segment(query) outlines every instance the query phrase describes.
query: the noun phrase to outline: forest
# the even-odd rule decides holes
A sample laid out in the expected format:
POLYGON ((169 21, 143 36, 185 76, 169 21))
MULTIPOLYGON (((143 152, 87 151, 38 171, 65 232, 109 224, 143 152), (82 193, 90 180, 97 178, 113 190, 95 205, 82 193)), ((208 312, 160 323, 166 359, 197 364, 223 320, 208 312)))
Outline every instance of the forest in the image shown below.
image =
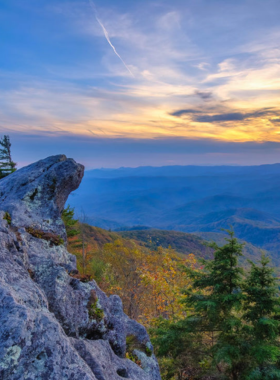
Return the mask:
MULTIPOLYGON (((280 348, 279 344, 280 322, 280 301, 278 296, 279 284, 269 258, 263 254, 254 262, 243 257, 244 244, 236 239, 232 230, 227 231, 228 236, 224 245, 209 244, 200 255, 197 247, 193 246, 195 253, 184 254, 176 252, 173 248, 145 244, 141 241, 121 233, 108 231, 82 223, 74 219, 74 210, 69 206, 63 211, 63 219, 67 229, 69 249, 77 258, 79 273, 74 275, 84 282, 94 279, 106 294, 118 294, 121 298, 127 315, 145 325, 150 334, 160 366, 163 380, 252 379, 280 379, 280 348)), ((127 356, 133 360, 128 351, 127 356)))

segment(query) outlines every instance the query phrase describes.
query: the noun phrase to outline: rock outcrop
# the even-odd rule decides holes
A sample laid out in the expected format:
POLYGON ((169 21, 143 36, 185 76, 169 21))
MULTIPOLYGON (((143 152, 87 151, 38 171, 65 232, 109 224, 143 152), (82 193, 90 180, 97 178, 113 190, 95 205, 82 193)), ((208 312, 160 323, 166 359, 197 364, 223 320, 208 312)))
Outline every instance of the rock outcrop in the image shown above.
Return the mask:
POLYGON ((82 180, 84 168, 73 160, 61 155, 47 158, 17 171, 0 181, 0 380, 11 380, 118 380, 125 378, 136 380, 160 380, 159 370, 148 335, 144 327, 129 318, 124 314, 121 301, 118 296, 107 297, 99 288, 94 281, 84 283, 74 277, 77 272, 75 257, 67 252, 65 228, 60 216, 68 196, 70 192, 77 188, 82 180), (130 360, 126 358, 127 338, 131 342, 129 356, 130 360))

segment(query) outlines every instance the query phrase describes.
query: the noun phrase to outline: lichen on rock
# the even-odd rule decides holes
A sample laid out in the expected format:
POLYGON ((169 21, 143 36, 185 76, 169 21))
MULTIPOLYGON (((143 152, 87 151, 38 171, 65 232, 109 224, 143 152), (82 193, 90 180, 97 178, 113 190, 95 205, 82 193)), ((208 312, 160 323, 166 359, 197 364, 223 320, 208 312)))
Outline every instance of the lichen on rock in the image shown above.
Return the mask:
POLYGON ((0 367, 0 378, 4 380, 38 380, 42 379, 55 380, 61 379, 84 380, 118 380, 125 377, 134 380, 160 380, 158 364, 152 352, 152 346, 145 328, 124 314, 121 299, 117 296, 106 297, 94 281, 83 282, 78 278, 75 257, 67 252, 66 245, 61 243, 66 239, 65 229, 60 216, 69 194, 78 187, 82 179, 84 168, 73 160, 60 155, 42 160, 19 170, 0 181, 0 367), (134 337, 140 346, 134 350, 141 361, 141 366, 126 358, 127 336, 134 337))

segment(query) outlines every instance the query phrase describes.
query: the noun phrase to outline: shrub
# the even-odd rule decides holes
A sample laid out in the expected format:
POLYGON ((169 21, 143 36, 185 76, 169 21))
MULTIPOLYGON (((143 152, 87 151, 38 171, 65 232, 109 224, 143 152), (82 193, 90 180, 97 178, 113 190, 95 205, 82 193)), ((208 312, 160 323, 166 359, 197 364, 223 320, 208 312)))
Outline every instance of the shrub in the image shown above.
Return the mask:
POLYGON ((29 234, 36 238, 42 239, 48 241, 57 246, 64 244, 64 240, 58 235, 51 232, 46 232, 42 230, 33 228, 34 227, 27 227, 26 230, 29 234))
POLYGON ((100 308, 98 306, 98 298, 94 290, 91 290, 90 297, 88 303, 88 308, 89 316, 91 319, 95 319, 99 322, 100 321, 104 318, 104 311, 100 308))
POLYGON ((5 212, 3 219, 6 220, 9 225, 11 225, 11 220, 12 222, 11 215, 7 212, 5 212))

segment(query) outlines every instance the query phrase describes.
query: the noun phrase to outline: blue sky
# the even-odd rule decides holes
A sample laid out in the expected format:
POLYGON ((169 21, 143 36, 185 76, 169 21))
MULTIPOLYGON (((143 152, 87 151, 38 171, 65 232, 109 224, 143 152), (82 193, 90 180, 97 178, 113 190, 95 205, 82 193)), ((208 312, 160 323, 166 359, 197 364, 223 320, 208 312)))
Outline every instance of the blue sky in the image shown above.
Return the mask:
POLYGON ((150 165, 196 164, 255 164, 279 162, 280 146, 280 45, 280 0, 233 0, 114 1, 2 0, 0 6, 0 132, 11 136, 15 161, 22 165, 52 154, 64 153, 85 164, 87 168, 150 165))

